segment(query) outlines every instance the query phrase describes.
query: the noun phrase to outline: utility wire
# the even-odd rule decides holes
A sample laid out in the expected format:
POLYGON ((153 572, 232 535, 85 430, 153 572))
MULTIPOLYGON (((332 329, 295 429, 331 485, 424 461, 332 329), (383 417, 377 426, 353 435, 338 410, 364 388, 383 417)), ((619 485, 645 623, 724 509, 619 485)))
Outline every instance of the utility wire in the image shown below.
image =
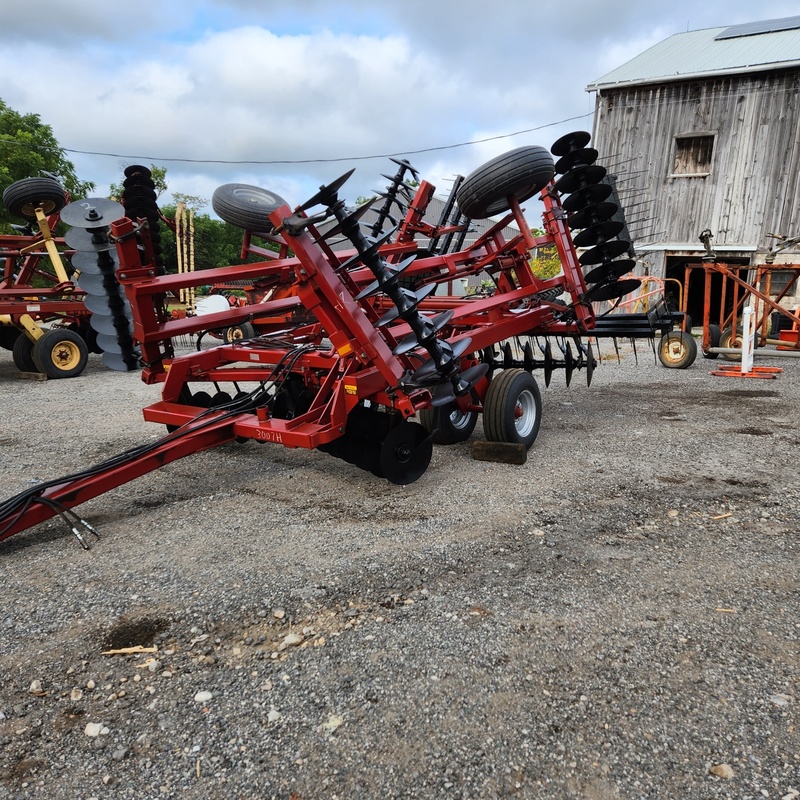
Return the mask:
POLYGON ((123 159, 145 160, 154 163, 168 162, 202 164, 245 165, 290 165, 347 162, 389 158, 455 149, 521 135, 592 116, 596 112, 592 111, 587 113, 531 128, 510 133, 493 136, 468 142, 380 154, 346 157, 309 159, 249 160, 229 160, 178 158, 168 158, 145 155, 126 154, 81 150, 64 147, 53 148, 33 144, 0 139, 0 144, 8 144, 27 147, 34 149, 62 151, 66 153, 123 159))

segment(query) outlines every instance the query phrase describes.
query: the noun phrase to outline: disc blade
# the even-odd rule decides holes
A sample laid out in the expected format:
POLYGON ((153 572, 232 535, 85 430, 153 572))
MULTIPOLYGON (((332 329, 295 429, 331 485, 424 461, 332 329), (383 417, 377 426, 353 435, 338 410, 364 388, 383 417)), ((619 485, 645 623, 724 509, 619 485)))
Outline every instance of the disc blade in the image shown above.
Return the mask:
POLYGON ((555 165, 555 170, 556 174, 564 174, 579 165, 589 165, 594 164, 598 157, 598 151, 593 148, 578 148, 569 152, 560 158, 555 165))
POLYGON ((612 187, 608 184, 595 184, 584 188, 574 192, 562 201, 563 208, 569 212, 577 212, 592 204, 604 201, 612 194, 612 187))
POLYGON ((406 485, 416 481, 426 470, 430 462, 433 450, 432 439, 428 431, 419 423, 408 420, 404 420, 389 431, 381 444, 378 465, 378 474, 394 484, 406 485))
POLYGON ((330 205, 336 200, 338 191, 354 172, 354 168, 341 176, 330 184, 321 186, 319 191, 303 204, 296 209, 296 211, 304 211, 318 204, 330 205))
POLYGON ((137 364, 138 354, 133 356, 125 356, 115 353, 103 352, 102 357, 103 363, 109 368, 116 371, 131 371, 137 368, 137 364))
POLYGON ((111 249, 100 253, 83 251, 84 252, 76 252, 71 256, 70 261, 72 268, 80 272, 98 275, 108 273, 113 273, 116 269, 118 265, 118 257, 115 249, 111 249))
POLYGON ((640 287, 641 283, 640 279, 633 278, 605 284, 597 284, 584 294, 584 300, 592 302, 606 301, 620 298, 640 287))
POLYGON ((73 202, 64 207, 60 213, 60 220, 70 227, 76 227, 84 229, 108 226, 113 222, 125 216, 125 210, 121 204, 108 198, 89 198, 73 202))
POLYGON ((623 240, 612 240, 596 246, 579 256, 579 261, 582 266, 603 263, 601 262, 609 261, 627 252, 631 247, 631 243, 623 240))
POLYGON ((583 229, 595 224, 608 220, 617 212, 619 207, 614 202, 599 202, 587 206, 581 210, 574 213, 568 219, 568 225, 571 230, 579 229, 583 229))
POLYGON ((560 193, 571 193, 591 185, 598 184, 607 175, 607 171, 604 167, 594 164, 576 167, 564 175, 554 184, 554 188, 560 193))
POLYGON ((619 234, 624 228, 624 224, 619 221, 610 220, 604 222, 598 223, 582 230, 572 238, 576 247, 580 248, 591 247, 607 242, 619 234))
POLYGON ((553 143, 550 150, 552 154, 558 157, 562 157, 572 150, 585 147, 591 140, 591 136, 589 132, 583 131, 575 131, 562 136, 553 143))
POLYGON ((631 259, 623 259, 621 260, 607 262, 593 269, 585 275, 584 279, 587 284, 596 283, 603 283, 616 280, 634 269, 635 265, 635 261, 631 259))
POLYGON ((119 343, 116 335, 103 333, 98 333, 96 338, 98 346, 100 347, 103 352, 122 355, 123 350, 119 343))

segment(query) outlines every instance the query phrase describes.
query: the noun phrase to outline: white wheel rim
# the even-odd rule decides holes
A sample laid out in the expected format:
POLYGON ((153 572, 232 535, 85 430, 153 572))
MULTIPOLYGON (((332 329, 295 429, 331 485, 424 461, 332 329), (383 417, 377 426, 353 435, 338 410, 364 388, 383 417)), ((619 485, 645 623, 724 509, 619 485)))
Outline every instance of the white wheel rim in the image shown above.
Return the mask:
POLYGON ((515 409, 515 427, 520 438, 526 438, 533 430, 536 422, 537 412, 535 398, 533 394, 530 390, 524 390, 518 397, 515 409))

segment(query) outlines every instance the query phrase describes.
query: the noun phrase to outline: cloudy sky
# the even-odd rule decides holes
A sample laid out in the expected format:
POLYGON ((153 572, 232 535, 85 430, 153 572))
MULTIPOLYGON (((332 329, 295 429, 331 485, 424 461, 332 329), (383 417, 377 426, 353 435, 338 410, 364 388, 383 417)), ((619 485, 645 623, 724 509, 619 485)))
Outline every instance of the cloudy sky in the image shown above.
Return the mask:
POLYGON ((643 3, 638 0, 572 0, 562 3, 515 0, 400 0, 301 0, 291 3, 262 0, 139 0, 135 3, 112 0, 38 0, 34 11, 20 1, 0 4, 0 98, 17 111, 37 113, 52 128, 83 180, 93 180, 101 196, 131 162, 167 166, 170 190, 208 198, 221 183, 240 182, 266 187, 298 205, 323 184, 355 166, 357 171, 343 192, 350 201, 386 186, 381 174, 395 171, 386 154, 403 154, 445 195, 454 174, 467 174, 492 156, 528 143, 548 146, 566 131, 592 128, 594 97, 585 86, 667 36, 685 31, 797 15, 798 2, 719 0, 643 3))

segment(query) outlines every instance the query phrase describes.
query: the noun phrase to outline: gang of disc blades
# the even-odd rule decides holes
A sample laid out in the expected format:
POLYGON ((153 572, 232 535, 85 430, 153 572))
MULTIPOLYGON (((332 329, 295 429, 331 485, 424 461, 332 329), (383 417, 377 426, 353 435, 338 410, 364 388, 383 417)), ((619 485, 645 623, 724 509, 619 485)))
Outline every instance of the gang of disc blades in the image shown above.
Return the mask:
POLYGON ((594 283, 603 283, 617 279, 631 271, 635 266, 635 261, 631 259, 622 259, 615 261, 610 261, 594 268, 585 275, 584 279, 587 284, 594 283))
POLYGON ((612 193, 612 188, 610 184, 599 183, 584 187, 574 192, 562 201, 563 208, 569 212, 578 212, 590 205, 606 200, 612 193))
POLYGON ((121 204, 108 198, 88 198, 90 199, 72 202, 59 212, 61 221, 73 228, 97 228, 109 225, 113 222, 125 216, 125 210, 121 204))
POLYGON ((599 202, 585 207, 581 210, 573 214, 568 218, 567 223, 571 230, 587 228, 598 223, 611 219, 618 210, 619 207, 614 202, 599 202))
POLYGON ((555 141, 551 147, 550 152, 557 157, 561 157, 573 150, 583 148, 591 141, 591 133, 584 131, 576 131, 564 135, 555 141))
POLYGON ((577 167, 564 175, 554 184, 554 188, 560 193, 570 193, 590 185, 598 184, 606 176, 607 171, 604 167, 595 164, 577 167))
POLYGON ((402 311, 396 306, 390 309, 374 323, 374 327, 379 328, 384 326, 394 321, 399 318, 405 318, 405 316, 415 312, 420 303, 436 290, 437 284, 431 283, 414 292, 407 290, 403 290, 408 293, 406 297, 410 305, 402 311), (410 296, 415 299, 409 301, 410 296))
POLYGON ((598 223, 582 230, 572 238, 576 247, 581 248, 590 247, 608 242, 624 230, 624 225, 621 221, 609 220, 604 222, 598 223))
POLYGON ((622 240, 613 240, 596 246, 582 254, 579 258, 579 262, 583 266, 600 263, 613 259, 627 252, 631 247, 631 242, 622 240))

